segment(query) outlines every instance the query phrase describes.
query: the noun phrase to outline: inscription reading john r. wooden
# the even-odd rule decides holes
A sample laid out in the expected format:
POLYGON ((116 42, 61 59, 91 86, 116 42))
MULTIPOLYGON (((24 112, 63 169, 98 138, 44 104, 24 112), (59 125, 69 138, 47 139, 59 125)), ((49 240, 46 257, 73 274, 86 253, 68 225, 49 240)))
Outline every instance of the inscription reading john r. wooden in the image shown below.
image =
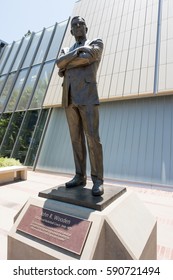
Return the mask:
POLYGON ((21 231, 38 238, 65 249, 77 254, 80 255, 84 246, 91 224, 91 222, 86 220, 61 213, 44 208, 38 207, 39 206, 30 205, 22 219, 17 228, 18 231, 21 231))

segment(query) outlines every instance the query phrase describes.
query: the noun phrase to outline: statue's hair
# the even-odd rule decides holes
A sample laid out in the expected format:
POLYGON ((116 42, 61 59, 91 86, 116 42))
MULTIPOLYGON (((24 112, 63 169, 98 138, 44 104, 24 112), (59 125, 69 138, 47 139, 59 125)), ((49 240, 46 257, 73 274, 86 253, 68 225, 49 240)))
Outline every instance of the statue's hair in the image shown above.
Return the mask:
POLYGON ((72 25, 72 22, 76 19, 81 19, 85 24, 86 26, 85 19, 80 16, 76 16, 72 18, 71 23, 72 25))

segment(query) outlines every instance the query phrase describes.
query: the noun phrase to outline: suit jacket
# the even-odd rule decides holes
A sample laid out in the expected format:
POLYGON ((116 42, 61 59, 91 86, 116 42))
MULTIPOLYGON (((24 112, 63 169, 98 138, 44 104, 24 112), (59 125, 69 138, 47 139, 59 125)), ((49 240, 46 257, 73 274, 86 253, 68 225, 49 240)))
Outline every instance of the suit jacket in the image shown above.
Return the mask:
POLYGON ((62 50, 61 56, 57 59, 57 65, 60 69, 60 73, 64 75, 63 87, 62 106, 68 106, 69 100, 69 90, 71 96, 72 102, 77 105, 99 104, 99 100, 98 96, 96 76, 98 68, 100 62, 103 49, 103 43, 101 39, 97 39, 90 41, 85 39, 80 46, 76 42, 66 53, 62 50))

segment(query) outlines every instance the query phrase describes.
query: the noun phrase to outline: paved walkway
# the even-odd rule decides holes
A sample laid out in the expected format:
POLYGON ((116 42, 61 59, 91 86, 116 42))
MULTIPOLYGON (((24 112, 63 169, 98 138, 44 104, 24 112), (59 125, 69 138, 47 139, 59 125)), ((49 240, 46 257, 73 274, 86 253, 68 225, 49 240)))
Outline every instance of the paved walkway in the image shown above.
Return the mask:
MULTIPOLYGON (((38 172, 28 171, 28 177, 27 181, 22 181, 4 185, 0 186, 0 260, 7 260, 7 235, 13 224, 14 217, 18 212, 30 196, 37 195, 39 191, 47 189, 63 183, 70 179, 68 176, 63 176, 38 172)), ((126 188, 134 191, 139 197, 150 211, 157 219, 158 223, 157 252, 158 259, 173 260, 173 190, 172 192, 168 190, 166 191, 161 190, 152 188, 148 188, 145 186, 138 186, 126 185, 126 188)), ((115 185, 115 182, 110 182, 115 185)))

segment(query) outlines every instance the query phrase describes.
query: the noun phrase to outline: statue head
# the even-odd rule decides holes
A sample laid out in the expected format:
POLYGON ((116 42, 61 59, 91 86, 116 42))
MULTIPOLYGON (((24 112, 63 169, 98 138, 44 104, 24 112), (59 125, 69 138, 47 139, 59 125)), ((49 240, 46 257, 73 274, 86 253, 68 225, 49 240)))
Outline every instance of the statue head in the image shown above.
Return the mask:
POLYGON ((76 37, 86 37, 86 32, 87 34, 88 29, 85 22, 84 18, 83 18, 80 16, 76 16, 72 18, 71 23, 71 34, 76 37))

